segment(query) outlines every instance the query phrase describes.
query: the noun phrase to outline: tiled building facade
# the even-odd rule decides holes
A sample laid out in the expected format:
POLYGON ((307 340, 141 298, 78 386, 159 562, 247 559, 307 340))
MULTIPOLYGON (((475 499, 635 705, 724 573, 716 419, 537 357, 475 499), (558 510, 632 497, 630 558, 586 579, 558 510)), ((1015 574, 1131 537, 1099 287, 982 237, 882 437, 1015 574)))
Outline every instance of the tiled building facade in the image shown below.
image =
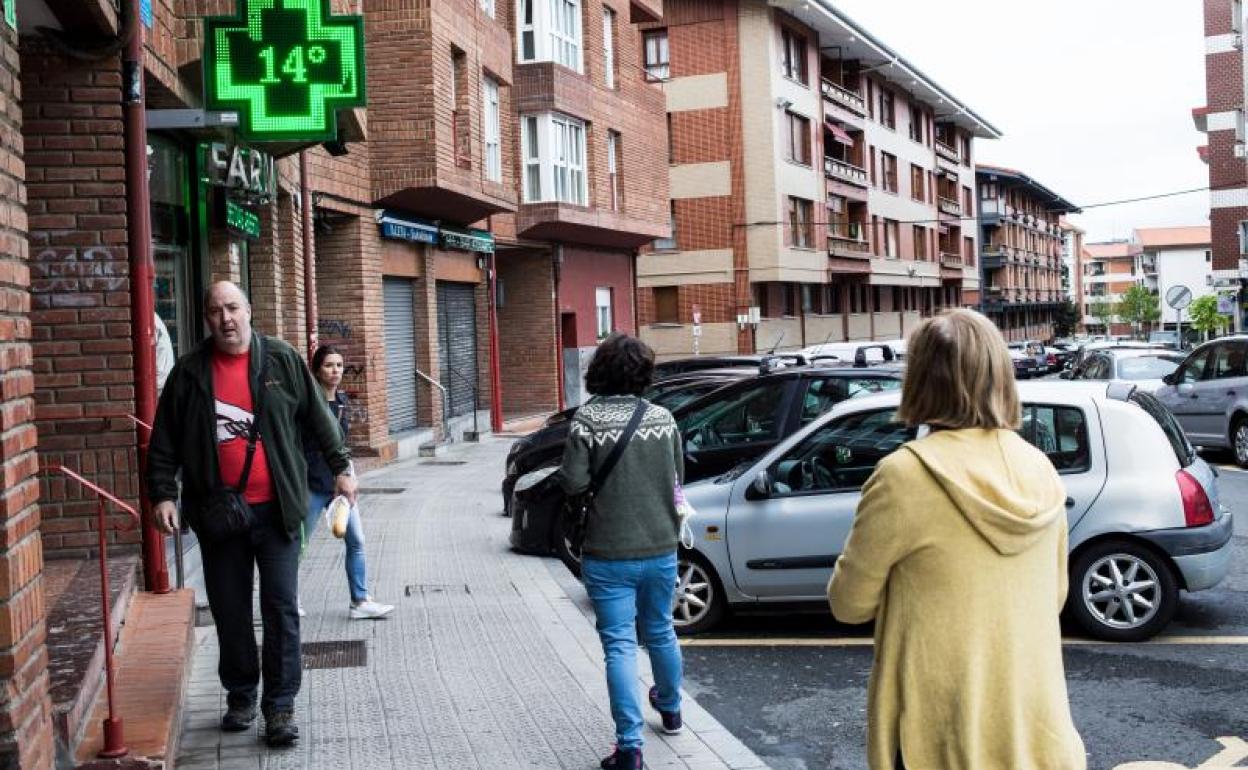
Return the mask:
POLYGON ((1125 240, 1086 244, 1082 271, 1083 303, 1080 309, 1083 326, 1089 333, 1115 335, 1132 334, 1132 326, 1117 315, 1116 309, 1125 292, 1138 283, 1138 259, 1142 250, 1140 246, 1125 240))
POLYGON ((637 263, 641 334, 664 356, 793 348, 824 341, 896 338, 938 308, 978 302, 979 281, 972 150, 974 139, 1000 136, 996 129, 827 3, 815 2, 787 11, 752 0, 674 0, 665 4, 663 22, 644 26, 644 65, 650 78, 662 81, 667 100, 673 235, 657 242, 637 263))
POLYGON ((1075 206, 1027 175, 1018 171, 980 164, 977 168, 982 280, 979 308, 993 319, 1008 340, 1048 340, 1054 337, 1054 321, 1057 308, 1066 301, 1062 283, 1063 234, 1061 216, 1079 211, 1075 206))

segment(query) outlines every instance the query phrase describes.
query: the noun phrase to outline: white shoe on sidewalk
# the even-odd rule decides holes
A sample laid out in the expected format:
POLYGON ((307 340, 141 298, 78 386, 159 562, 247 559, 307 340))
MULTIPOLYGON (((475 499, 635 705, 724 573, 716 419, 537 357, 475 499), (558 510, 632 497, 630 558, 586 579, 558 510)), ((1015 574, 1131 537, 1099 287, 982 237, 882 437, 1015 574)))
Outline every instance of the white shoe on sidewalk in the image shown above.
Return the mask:
POLYGON ((393 606, 376 602, 371 599, 368 599, 358 604, 353 604, 350 609, 350 619, 378 619, 384 617, 394 610, 393 606))

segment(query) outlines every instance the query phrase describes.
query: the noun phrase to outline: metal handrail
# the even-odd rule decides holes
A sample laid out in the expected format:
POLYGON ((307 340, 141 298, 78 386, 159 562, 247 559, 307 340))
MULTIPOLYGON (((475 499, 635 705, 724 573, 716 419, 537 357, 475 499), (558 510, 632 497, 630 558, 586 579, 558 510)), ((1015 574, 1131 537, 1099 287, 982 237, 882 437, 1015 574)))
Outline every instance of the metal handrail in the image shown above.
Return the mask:
POLYGON ((97 523, 101 585, 101 601, 105 654, 105 666, 108 708, 108 715, 103 722, 103 733, 104 745, 98 755, 103 758, 115 758, 124 756, 129 752, 125 746, 122 720, 116 714, 115 673, 113 654, 114 640, 111 622, 111 614, 106 533, 107 521, 105 501, 110 502, 130 516, 130 526, 117 526, 120 531, 130 531, 142 522, 137 510, 108 491, 63 465, 49 465, 46 470, 63 474, 95 494, 98 500, 97 523))
MULTIPOLYGON (((478 421, 479 404, 478 393, 478 385, 451 367, 447 366, 447 372, 458 378, 465 383, 472 389, 473 399, 473 432, 479 437, 480 435, 478 421)), ((444 404, 449 405, 449 396, 444 397, 444 404)))
MULTIPOLYGON (((448 389, 439 382, 418 369, 414 369, 416 375, 427 382, 436 387, 442 392, 444 405, 449 397, 448 389)), ((448 421, 446 415, 446 410, 444 407, 443 412, 442 426, 443 428, 443 439, 447 439, 448 427, 448 421)))

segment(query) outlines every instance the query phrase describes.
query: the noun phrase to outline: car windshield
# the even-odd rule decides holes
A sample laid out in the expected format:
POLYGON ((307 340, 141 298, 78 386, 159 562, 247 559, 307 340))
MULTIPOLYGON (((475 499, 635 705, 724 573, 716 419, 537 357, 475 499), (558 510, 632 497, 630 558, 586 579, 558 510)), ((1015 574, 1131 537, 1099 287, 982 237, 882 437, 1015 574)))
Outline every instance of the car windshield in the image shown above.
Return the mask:
POLYGON ((1117 378, 1131 381, 1160 379, 1177 370, 1183 359, 1175 356, 1136 356, 1127 358, 1122 358, 1117 361, 1117 378))

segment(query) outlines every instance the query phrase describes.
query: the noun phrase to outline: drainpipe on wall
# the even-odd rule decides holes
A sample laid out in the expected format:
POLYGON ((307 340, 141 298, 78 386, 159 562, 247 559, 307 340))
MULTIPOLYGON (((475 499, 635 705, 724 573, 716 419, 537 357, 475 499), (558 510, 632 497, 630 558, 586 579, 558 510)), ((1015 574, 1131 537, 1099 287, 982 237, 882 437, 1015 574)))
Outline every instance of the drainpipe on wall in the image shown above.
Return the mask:
MULTIPOLYGON (((135 408, 139 419, 148 425, 153 424, 156 408, 156 383, 154 339, 154 266, 152 260, 144 81, 144 26, 139 23, 128 41, 122 58, 123 72, 123 103, 127 201, 127 220, 132 324, 134 347, 135 408)), ((145 483, 139 483, 139 496, 142 518, 142 547, 144 582, 149 592, 166 593, 170 590, 163 535, 155 526, 145 483)), ((150 431, 142 425, 137 425, 137 456, 140 476, 146 468, 150 431)), ((127 0, 131 17, 138 20, 140 0, 127 0)))
POLYGON ((564 371, 563 343, 562 334, 562 317, 559 294, 561 276, 562 248, 561 244, 554 244, 552 251, 552 280, 555 332, 555 349, 557 365, 557 392, 558 396, 557 411, 561 411, 566 408, 565 404, 564 371))
POLYGON ((311 195, 308 182, 309 175, 306 151, 302 149, 299 153, 301 207, 304 267, 305 316, 307 343, 307 354, 309 362, 318 345, 318 321, 316 287, 315 256, 313 245, 312 208, 311 195))
POLYGON ((503 429, 503 416, 501 374, 500 345, 498 334, 497 307, 497 269, 496 265, 497 251, 490 253, 488 264, 488 312, 490 356, 491 404, 491 430, 495 433, 501 433, 503 429))

